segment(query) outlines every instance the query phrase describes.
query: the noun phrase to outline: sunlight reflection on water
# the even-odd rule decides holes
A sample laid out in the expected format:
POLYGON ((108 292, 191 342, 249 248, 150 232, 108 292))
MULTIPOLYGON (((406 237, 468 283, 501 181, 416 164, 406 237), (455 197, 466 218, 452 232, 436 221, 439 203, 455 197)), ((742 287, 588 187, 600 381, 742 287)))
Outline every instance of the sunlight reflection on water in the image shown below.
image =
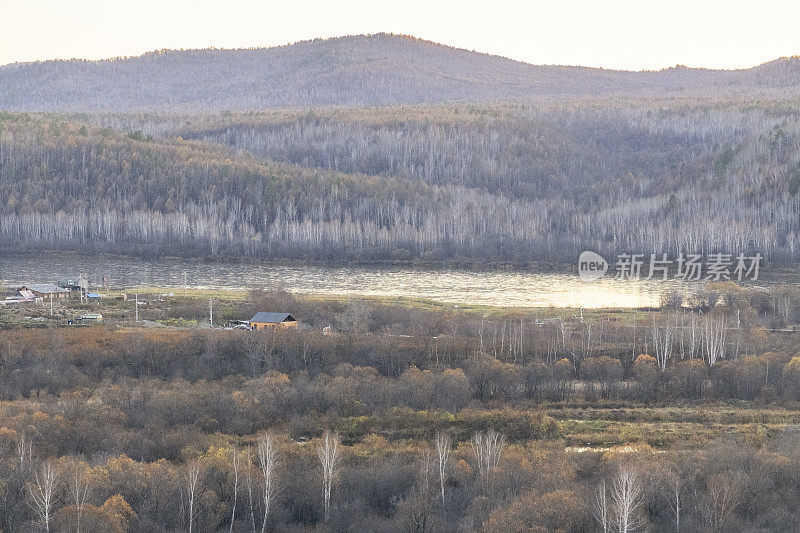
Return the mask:
POLYGON ((646 307, 659 305, 662 294, 673 291, 686 295, 698 290, 699 284, 674 281, 625 281, 605 279, 589 283, 583 282, 576 275, 555 273, 422 269, 399 267, 388 268, 352 266, 345 267, 214 263, 200 263, 166 259, 85 258, 52 254, 41 258, 21 257, 7 257, 0 259, 0 284, 9 285, 38 282, 53 282, 62 277, 86 273, 93 287, 100 287, 104 276, 109 287, 128 288, 140 286, 181 288, 186 271, 189 288, 281 288, 298 293, 366 296, 395 296, 430 299, 443 302, 514 307, 646 307))

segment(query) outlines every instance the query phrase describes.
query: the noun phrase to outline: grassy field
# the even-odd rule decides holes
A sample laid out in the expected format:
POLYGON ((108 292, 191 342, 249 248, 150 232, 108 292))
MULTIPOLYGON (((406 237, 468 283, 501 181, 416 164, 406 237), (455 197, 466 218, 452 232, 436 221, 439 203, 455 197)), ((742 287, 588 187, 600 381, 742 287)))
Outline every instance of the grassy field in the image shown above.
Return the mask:
POLYGON ((721 437, 739 437, 754 445, 759 445, 776 436, 784 430, 800 423, 800 412, 781 409, 759 410, 747 407, 740 408, 724 405, 649 408, 645 407, 576 410, 572 409, 548 409, 547 414, 558 420, 566 447, 606 448, 634 443, 645 443, 657 449, 691 449, 699 447, 721 437))

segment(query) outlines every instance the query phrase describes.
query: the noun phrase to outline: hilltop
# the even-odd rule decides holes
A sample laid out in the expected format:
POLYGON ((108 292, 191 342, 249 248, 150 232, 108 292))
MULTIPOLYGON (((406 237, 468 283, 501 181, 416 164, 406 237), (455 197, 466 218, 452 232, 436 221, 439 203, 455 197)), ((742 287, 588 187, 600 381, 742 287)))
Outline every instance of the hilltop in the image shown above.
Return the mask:
POLYGON ((676 67, 659 71, 635 72, 571 66, 541 66, 456 48, 408 36, 377 34, 313 40, 272 48, 240 49, 163 50, 133 57, 94 61, 64 60, 11 64, 0 68, 0 109, 11 111, 53 111, 62 112, 105 111, 188 111, 243 110, 311 106, 362 106, 512 99, 543 95, 591 95, 634 92, 651 94, 676 91, 713 92, 759 91, 769 88, 796 88, 800 83, 800 63, 797 58, 784 58, 749 69, 728 71, 676 67))

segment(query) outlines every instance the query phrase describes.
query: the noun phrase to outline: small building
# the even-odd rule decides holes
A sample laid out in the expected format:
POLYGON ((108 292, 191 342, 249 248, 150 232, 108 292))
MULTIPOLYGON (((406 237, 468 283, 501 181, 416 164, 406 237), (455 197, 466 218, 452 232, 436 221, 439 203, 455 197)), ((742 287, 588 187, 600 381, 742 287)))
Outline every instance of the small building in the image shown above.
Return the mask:
POLYGON ((258 312, 250 319, 250 325, 254 330, 273 329, 278 328, 282 329, 297 328, 298 324, 297 320, 288 313, 264 312, 258 312))
POLYGON ((72 291, 80 291, 81 289, 80 282, 80 278, 72 278, 69 277, 65 278, 61 278, 58 283, 59 287, 72 291))
POLYGON ((18 304, 28 302, 32 302, 35 300, 19 296, 8 296, 3 299, 0 299, 0 306, 5 305, 14 304, 18 304))
POLYGON ((224 329, 247 330, 253 329, 252 328, 249 321, 235 320, 230 320, 224 325, 224 329))
POLYGON ((20 290, 20 294, 25 294, 27 291, 33 294, 35 298, 48 298, 52 296, 54 298, 65 298, 70 296, 70 290, 63 288, 51 283, 46 284, 34 284, 23 286, 20 290))

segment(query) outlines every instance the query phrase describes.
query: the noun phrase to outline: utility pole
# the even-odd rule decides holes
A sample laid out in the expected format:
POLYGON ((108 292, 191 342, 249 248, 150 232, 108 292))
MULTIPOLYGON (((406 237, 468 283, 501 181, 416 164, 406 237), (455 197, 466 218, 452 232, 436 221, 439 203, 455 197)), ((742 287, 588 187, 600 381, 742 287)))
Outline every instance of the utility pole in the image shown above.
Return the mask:
POLYGON ((135 321, 138 322, 139 320, 139 313, 138 308, 139 310, 138 294, 136 294, 135 297, 135 321))
POLYGON ((85 274, 79 274, 79 284, 81 300, 81 303, 88 302, 88 280, 85 274))
POLYGON ((213 328, 213 298, 209 298, 210 321, 210 328, 213 328))

